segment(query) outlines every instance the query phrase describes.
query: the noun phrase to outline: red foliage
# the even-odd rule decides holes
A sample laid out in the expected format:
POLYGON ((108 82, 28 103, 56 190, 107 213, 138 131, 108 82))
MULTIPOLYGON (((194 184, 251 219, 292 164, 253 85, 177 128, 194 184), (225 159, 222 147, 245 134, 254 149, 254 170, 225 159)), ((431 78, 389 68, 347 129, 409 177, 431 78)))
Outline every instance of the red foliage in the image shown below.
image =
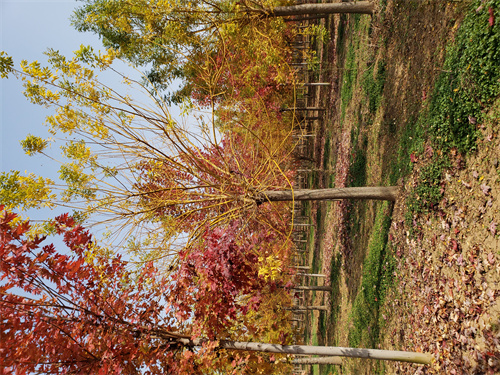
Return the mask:
POLYGON ((181 254, 182 264, 178 272, 169 278, 161 277, 152 264, 147 264, 138 272, 127 271, 127 263, 118 257, 111 260, 99 257, 90 264, 84 260, 92 245, 92 236, 67 215, 58 216, 53 223, 59 236, 63 236, 68 255, 57 252, 53 244, 42 245, 46 238, 26 238, 30 223, 14 224, 15 215, 0 208, 0 366, 2 374, 51 373, 111 374, 134 373, 161 374, 170 373, 201 374, 205 368, 230 366, 229 358, 216 356, 217 341, 208 341, 196 351, 178 339, 200 336, 211 339, 231 338, 227 330, 250 308, 258 308, 263 292, 272 292, 278 286, 259 277, 257 265, 262 243, 277 241, 272 233, 240 236, 240 229, 237 223, 225 228, 205 232, 201 243, 190 252, 181 254), (187 336, 175 333, 180 327, 192 329, 187 336))
POLYGON ((490 28, 491 27, 493 27, 495 23, 495 19, 494 12, 493 8, 489 7, 488 11, 490 16, 488 20, 490 28))
POLYGON ((54 223, 71 255, 66 255, 56 252, 53 243, 40 247, 45 238, 28 239, 24 236, 29 227, 27 222, 16 226, 12 223, 16 215, 5 211, 0 207, 0 276, 0 366, 3 374, 48 373, 66 373, 109 374, 136 373, 147 367, 151 373, 162 373, 179 365, 172 359, 175 353, 170 346, 168 321, 161 302, 163 290, 154 279, 155 269, 148 264, 138 276, 126 271, 126 263, 119 258, 111 260, 98 259, 99 269, 85 262, 84 255, 91 245, 91 235, 66 215, 59 216, 54 223))
POLYGON ((267 281, 258 275, 258 259, 261 249, 261 244, 272 243, 276 237, 271 233, 259 232, 242 236, 241 222, 233 222, 230 226, 205 231, 201 240, 194 248, 180 254, 181 260, 181 267, 174 276, 174 285, 171 295, 171 302, 178 312, 178 317, 184 321, 192 317, 193 325, 193 334, 198 335, 204 333, 211 339, 218 337, 225 337, 226 330, 238 320, 238 316, 245 313, 250 309, 257 310, 261 301, 263 292, 273 292, 277 286, 275 282, 267 281), (184 296, 180 301, 175 296, 184 296))

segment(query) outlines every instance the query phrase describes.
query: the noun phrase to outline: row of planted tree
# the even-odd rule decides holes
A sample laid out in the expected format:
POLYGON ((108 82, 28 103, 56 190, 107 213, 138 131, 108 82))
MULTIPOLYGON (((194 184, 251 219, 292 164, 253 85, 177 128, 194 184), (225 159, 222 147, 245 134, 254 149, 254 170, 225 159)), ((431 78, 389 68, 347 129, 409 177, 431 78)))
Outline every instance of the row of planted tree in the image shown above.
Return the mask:
POLYGON ((62 371, 83 373, 264 374, 291 372, 287 354, 350 356, 429 363, 427 354, 390 352, 379 350, 295 346, 291 314, 297 274, 303 271, 293 261, 298 241, 294 242, 292 201, 326 199, 396 199, 396 187, 377 187, 315 190, 297 189, 297 146, 311 131, 305 111, 321 109, 297 102, 299 87, 314 87, 316 83, 298 75, 293 56, 299 48, 303 56, 308 56, 306 39, 317 36, 317 27, 297 27, 300 19, 337 12, 373 13, 372 2, 291 5, 279 0, 240 1, 222 0, 185 2, 172 0, 87 0, 75 11, 73 23, 78 30, 98 33, 108 50, 100 53, 83 46, 70 59, 51 49, 47 52, 48 66, 22 61, 19 68, 4 51, 0 56, 1 76, 22 79, 26 97, 34 103, 55 109, 45 122, 53 136, 62 139, 62 155, 56 158, 49 153, 52 140, 29 134, 21 143, 27 155, 42 154, 61 161, 58 183, 44 177, 14 171, 1 173, 0 264, 0 366, 4 373, 49 373, 62 371), (71 214, 30 225, 23 211, 44 207, 69 207, 71 214), (140 79, 123 74, 114 67, 118 58, 146 71, 140 79), (44 244, 51 235, 63 237, 67 250, 44 244), (179 104, 189 115, 182 120, 172 117, 169 106, 179 104), (110 73, 120 76, 124 85, 115 88, 106 79, 110 73), (106 233, 95 239, 82 226, 106 233), (181 82, 179 89, 173 89, 174 82, 181 82))

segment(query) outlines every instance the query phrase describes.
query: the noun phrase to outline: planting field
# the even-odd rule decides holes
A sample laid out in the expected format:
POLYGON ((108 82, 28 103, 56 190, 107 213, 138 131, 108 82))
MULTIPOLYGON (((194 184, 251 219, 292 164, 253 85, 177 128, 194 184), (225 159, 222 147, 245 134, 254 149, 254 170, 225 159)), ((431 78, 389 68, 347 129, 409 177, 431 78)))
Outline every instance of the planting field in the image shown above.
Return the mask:
POLYGON ((312 272, 328 275, 332 291, 326 297, 320 290, 310 295, 309 305, 328 305, 329 311, 317 311, 307 316, 305 343, 310 344, 406 350, 431 353, 435 359, 430 367, 361 360, 344 360, 343 365, 314 365, 313 374, 414 374, 495 374, 500 372, 500 249, 499 245, 500 141, 500 20, 495 19, 500 1, 385 1, 380 1, 375 16, 332 16, 321 22, 330 35, 318 52, 322 62, 317 71, 319 82, 330 82, 331 86, 317 98, 327 110, 317 133, 316 166, 309 176, 310 187, 381 186, 398 185, 400 193, 395 204, 375 201, 308 203, 305 209, 316 225, 310 240, 312 272))

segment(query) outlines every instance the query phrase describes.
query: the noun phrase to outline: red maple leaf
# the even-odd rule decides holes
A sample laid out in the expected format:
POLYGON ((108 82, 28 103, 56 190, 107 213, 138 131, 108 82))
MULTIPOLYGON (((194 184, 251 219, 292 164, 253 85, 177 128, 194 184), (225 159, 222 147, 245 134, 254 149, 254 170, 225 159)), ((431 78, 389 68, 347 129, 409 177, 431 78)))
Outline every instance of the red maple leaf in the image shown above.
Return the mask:
POLYGON ((489 22, 489 26, 492 27, 494 26, 495 20, 494 11, 492 7, 489 7, 488 11, 490 15, 488 22, 489 22))

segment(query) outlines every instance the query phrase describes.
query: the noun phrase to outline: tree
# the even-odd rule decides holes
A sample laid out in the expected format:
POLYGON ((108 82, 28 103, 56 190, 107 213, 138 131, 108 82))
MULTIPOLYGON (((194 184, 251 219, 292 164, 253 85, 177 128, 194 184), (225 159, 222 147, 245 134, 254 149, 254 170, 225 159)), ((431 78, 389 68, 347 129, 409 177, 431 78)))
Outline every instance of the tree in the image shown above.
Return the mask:
MULTIPOLYGON (((310 199, 377 199, 396 200, 396 187, 330 189, 314 191, 294 191, 292 182, 293 172, 292 144, 290 140, 290 132, 278 133, 252 123, 235 122, 230 132, 218 133, 212 124, 203 123, 198 131, 187 129, 172 119, 164 102, 157 100, 152 102, 152 107, 141 104, 100 82, 94 70, 109 68, 115 56, 112 51, 105 54, 95 54, 90 48, 82 47, 70 61, 56 51, 47 52, 52 69, 42 67, 37 63, 22 62, 20 70, 14 70, 12 61, 4 57, 2 74, 14 74, 24 81, 26 95, 33 103, 56 107, 56 113, 46 119, 52 133, 72 137, 62 149, 69 162, 61 166, 61 177, 67 186, 60 197, 60 204, 72 204, 86 216, 93 215, 106 224, 116 224, 115 239, 127 238, 129 249, 145 252, 149 248, 154 256, 168 258, 167 248, 176 255, 179 242, 191 244, 199 238, 207 226, 211 228, 227 226, 233 220, 245 218, 247 222, 261 222, 270 229, 287 236, 290 226, 284 211, 276 215, 269 214, 282 205, 267 205, 268 202, 310 199), (180 235, 184 241, 177 241, 180 235)), ((47 142, 30 136, 23 143, 27 153, 42 152, 47 142)), ((133 83, 129 78, 123 77, 128 85, 133 83)))
POLYGON ((53 182, 49 179, 44 179, 41 177, 36 177, 32 172, 26 176, 22 176, 19 171, 10 171, 9 173, 3 172, 0 173, 0 202, 4 205, 11 209, 15 207, 24 210, 32 208, 49 207, 54 203, 50 202, 55 198, 55 194, 51 194, 49 187, 53 182))
POLYGON ((292 360, 292 364, 303 364, 307 365, 320 364, 325 364, 342 365, 342 359, 339 357, 314 357, 300 358, 300 357, 292 360))
POLYGON ((65 214, 52 221, 57 234, 63 236, 71 255, 58 254, 53 244, 42 246, 44 238, 26 238, 25 234, 29 229, 29 222, 15 224, 16 214, 1 210, 0 219, 0 326, 2 334, 0 364, 4 373, 58 373, 62 371, 95 374, 136 374, 145 371, 150 374, 211 373, 214 368, 225 369, 227 373, 245 373, 248 358, 232 351, 257 351, 278 353, 336 355, 430 363, 431 356, 421 353, 408 353, 346 348, 290 346, 232 341, 228 338, 216 340, 204 337, 200 334, 193 336, 189 328, 190 322, 176 315, 176 311, 167 305, 164 298, 169 296, 170 279, 158 273, 150 262, 137 272, 127 271, 127 263, 118 257, 111 260, 106 258, 88 258, 94 245, 91 235, 65 214))
MULTIPOLYGON (((198 58, 221 48, 228 34, 235 32, 248 41, 259 32, 263 25, 277 18, 305 15, 324 15, 336 13, 351 13, 372 14, 374 10, 374 3, 370 1, 361 1, 342 3, 289 5, 280 6, 284 1, 268 0, 249 1, 225 0, 196 0, 188 2, 173 0, 132 0, 84 0, 85 4, 76 10, 72 22, 77 30, 94 32, 101 37, 105 46, 115 48, 122 57, 139 66, 152 65, 151 69, 147 75, 150 82, 163 90, 175 79, 181 79, 187 83, 196 77, 198 58), (252 29, 251 35, 246 35, 252 29)), ((174 98, 178 100, 187 93, 184 87, 174 98)))
POLYGON ((375 4, 371 1, 355 1, 351 2, 331 3, 315 3, 294 5, 282 6, 276 6, 262 12, 267 16, 274 17, 288 17, 293 16, 316 15, 341 14, 373 14, 375 9, 375 4))

